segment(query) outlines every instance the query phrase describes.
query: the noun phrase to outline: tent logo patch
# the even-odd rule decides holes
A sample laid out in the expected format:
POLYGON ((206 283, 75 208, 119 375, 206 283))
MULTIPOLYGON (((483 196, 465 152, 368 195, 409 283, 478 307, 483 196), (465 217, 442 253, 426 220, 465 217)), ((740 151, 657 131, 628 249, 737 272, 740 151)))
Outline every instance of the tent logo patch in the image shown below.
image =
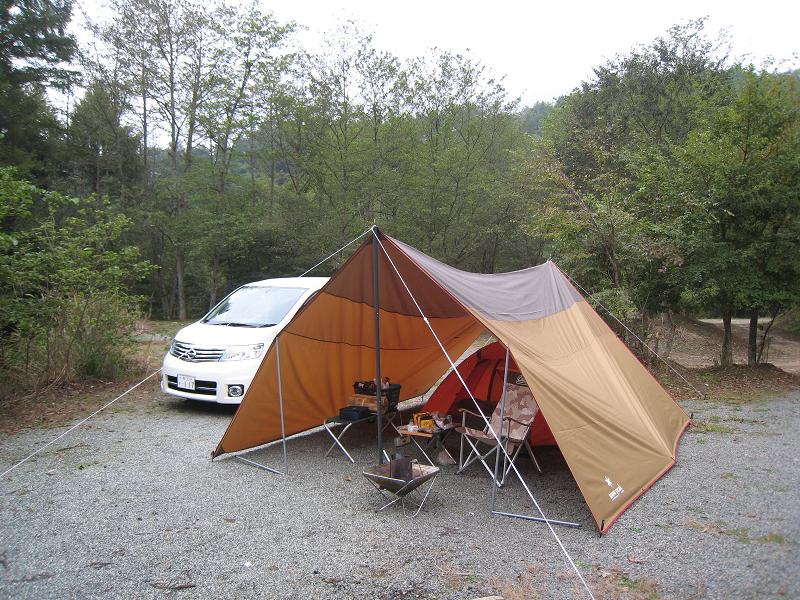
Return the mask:
POLYGON ((515 382, 516 385, 523 386, 527 387, 527 383, 523 376, 520 374, 521 375, 517 375, 515 382))
POLYGON ((612 502, 616 500, 624 491, 624 488, 620 485, 615 486, 613 481, 605 474, 604 481, 608 487, 613 488, 608 495, 612 502))

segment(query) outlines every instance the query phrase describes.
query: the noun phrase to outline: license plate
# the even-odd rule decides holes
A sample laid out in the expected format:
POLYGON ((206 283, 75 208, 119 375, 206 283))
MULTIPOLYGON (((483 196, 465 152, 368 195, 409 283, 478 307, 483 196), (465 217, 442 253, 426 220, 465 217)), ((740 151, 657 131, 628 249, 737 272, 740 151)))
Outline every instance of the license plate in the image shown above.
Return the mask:
POLYGON ((195 377, 191 376, 179 375, 177 377, 177 386, 182 389, 191 390, 195 390, 195 377))

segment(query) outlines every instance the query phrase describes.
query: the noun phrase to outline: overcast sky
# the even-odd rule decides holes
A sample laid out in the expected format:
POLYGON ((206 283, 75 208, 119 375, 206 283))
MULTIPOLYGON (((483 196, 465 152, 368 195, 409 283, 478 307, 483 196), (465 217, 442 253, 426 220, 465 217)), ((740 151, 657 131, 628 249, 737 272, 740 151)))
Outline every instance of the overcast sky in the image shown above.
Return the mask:
POLYGON ((375 45, 404 58, 421 55, 431 46, 464 53, 467 49, 497 76, 505 75, 505 86, 512 96, 521 96, 526 105, 538 100, 550 100, 569 92, 590 75, 592 67, 639 44, 644 44, 663 34, 671 25, 708 15, 707 31, 712 35, 724 27, 730 31, 735 56, 746 56, 758 65, 769 56, 790 60, 789 65, 798 66, 800 3, 795 0, 728 1, 688 0, 586 2, 582 0, 507 1, 397 0, 393 2, 377 0, 284 0, 280 3, 264 2, 263 6, 273 11, 280 21, 293 20, 309 28, 303 35, 303 42, 312 46, 321 36, 321 32, 334 28, 337 21, 351 18, 360 22, 366 31, 373 31, 375 45))
MULTIPOLYGON (((525 105, 539 100, 552 100, 571 91, 592 74, 592 68, 636 45, 648 43, 675 24, 708 16, 706 31, 711 38, 721 29, 729 30, 733 56, 743 57, 759 66, 769 57, 786 60, 784 67, 800 68, 800 34, 800 2, 796 0, 668 0, 650 1, 524 0, 516 2, 508 0, 337 0, 261 0, 263 8, 273 11, 280 22, 293 20, 307 29, 298 34, 300 43, 310 51, 318 45, 325 32, 334 30, 339 21, 355 19, 364 31, 373 33, 375 46, 403 58, 417 57, 433 47, 469 54, 489 68, 494 76, 505 76, 504 85, 512 97, 521 97, 525 105)), ((76 0, 73 29, 79 33, 82 8, 95 19, 105 12, 106 0, 76 0)))

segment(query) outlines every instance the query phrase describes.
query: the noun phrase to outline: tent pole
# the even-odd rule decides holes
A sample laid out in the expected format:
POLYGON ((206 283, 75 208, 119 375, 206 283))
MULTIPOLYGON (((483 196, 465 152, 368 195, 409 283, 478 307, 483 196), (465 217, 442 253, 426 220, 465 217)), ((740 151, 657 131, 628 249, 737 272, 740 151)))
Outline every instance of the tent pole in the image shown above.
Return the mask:
POLYGON ((275 474, 284 475, 288 475, 288 465, 286 441, 284 411, 282 388, 281 368, 280 357, 280 336, 277 336, 274 341, 276 352, 277 376, 281 426, 281 437, 283 456, 283 471, 273 468, 243 457, 242 455, 235 455, 234 458, 248 464, 275 474))
MULTIPOLYGON (((510 358, 510 350, 507 346, 506 351, 503 384, 503 389, 501 395, 500 422, 500 439, 498 443, 502 444, 502 438, 506 392, 506 385, 508 381, 508 374, 510 358)), ((495 467, 492 485, 491 504, 491 512, 495 514, 495 506, 497 482, 500 456, 499 450, 496 454, 495 467)), ((504 474, 505 472, 505 459, 504 461, 504 474)))
POLYGON ((506 512, 493 510, 492 514, 504 516, 537 522, 547 522, 558 525, 575 528, 580 528, 582 524, 573 522, 550 519, 546 520, 540 517, 535 517, 527 515, 506 512))
POLYGON ((283 454, 283 459, 284 465, 283 474, 288 474, 288 466, 285 429, 284 408, 282 390, 281 365, 280 358, 280 344, 279 342, 280 336, 276 336, 275 341, 276 351, 277 377, 280 409, 281 427, 281 431, 283 454))
POLYGON ((373 236, 373 289, 375 329, 375 351, 376 411, 378 458, 378 464, 383 464, 384 460, 383 449, 382 430, 383 428, 381 406, 381 397, 382 387, 380 353, 380 319, 379 308, 380 304, 379 293, 379 276, 378 265, 379 251, 378 230, 376 225, 372 227, 373 236))
POLYGON ((285 474, 276 469, 269 467, 251 460, 245 458, 239 455, 235 455, 234 458, 241 461, 256 467, 267 471, 276 474, 281 475, 285 474))

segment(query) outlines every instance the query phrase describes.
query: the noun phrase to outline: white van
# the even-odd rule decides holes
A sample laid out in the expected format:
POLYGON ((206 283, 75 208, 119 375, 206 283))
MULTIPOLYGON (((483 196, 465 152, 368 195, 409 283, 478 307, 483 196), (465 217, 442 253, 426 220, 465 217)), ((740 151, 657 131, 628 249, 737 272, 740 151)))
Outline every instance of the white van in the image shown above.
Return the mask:
POLYGON ((270 279, 247 284, 235 290, 207 313, 201 320, 182 329, 177 333, 162 364, 161 389, 165 393, 193 400, 231 404, 240 403, 258 368, 264 355, 276 336, 302 306, 329 280, 325 277, 299 277, 270 279))

